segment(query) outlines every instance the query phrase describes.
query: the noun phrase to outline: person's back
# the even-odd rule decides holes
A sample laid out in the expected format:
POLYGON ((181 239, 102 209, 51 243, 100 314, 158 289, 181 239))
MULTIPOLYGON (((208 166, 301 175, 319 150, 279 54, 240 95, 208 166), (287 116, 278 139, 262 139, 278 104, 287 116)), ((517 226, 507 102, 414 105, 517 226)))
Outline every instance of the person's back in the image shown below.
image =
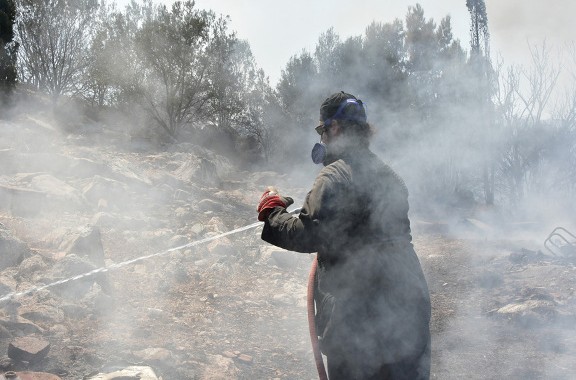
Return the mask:
POLYGON ((316 326, 322 351, 327 357, 330 380, 347 379, 371 379, 424 380, 429 378, 430 364, 430 339, 429 326, 431 310, 427 284, 411 242, 408 197, 408 192, 402 179, 368 149, 371 126, 367 123, 363 103, 353 96, 342 92, 331 96, 321 105, 320 124, 315 130, 321 135, 321 142, 316 144, 312 152, 313 161, 324 165, 306 198, 298 217, 291 216, 284 208, 289 204, 277 194, 265 193, 258 207, 259 219, 265 221, 262 239, 280 247, 301 252, 317 252, 318 266, 314 298, 316 305, 316 326))
POLYGON ((328 197, 337 208, 325 214, 321 240, 326 241, 325 249, 319 251, 318 293, 334 297, 335 307, 330 312, 328 327, 322 326, 322 348, 327 357, 341 358, 332 362, 350 362, 362 363, 361 368, 347 365, 362 371, 363 375, 356 374, 355 378, 366 378, 371 372, 378 373, 383 365, 412 359, 421 355, 429 344, 430 303, 427 285, 411 243, 410 224, 408 216, 408 192, 402 179, 387 165, 368 150, 361 150, 343 156, 328 165, 322 170, 330 179, 331 186, 322 185, 333 190, 328 197))
POLYGON ((389 243, 393 241, 411 243, 410 222, 408 216, 408 191, 403 181, 394 171, 367 148, 358 148, 356 151, 341 155, 322 170, 318 177, 326 177, 325 181, 317 181, 314 187, 324 187, 322 204, 323 212, 321 216, 327 224, 320 232, 327 240, 326 252, 320 252, 320 259, 329 262, 345 259, 348 255, 347 251, 355 252, 363 247, 381 243, 389 243))

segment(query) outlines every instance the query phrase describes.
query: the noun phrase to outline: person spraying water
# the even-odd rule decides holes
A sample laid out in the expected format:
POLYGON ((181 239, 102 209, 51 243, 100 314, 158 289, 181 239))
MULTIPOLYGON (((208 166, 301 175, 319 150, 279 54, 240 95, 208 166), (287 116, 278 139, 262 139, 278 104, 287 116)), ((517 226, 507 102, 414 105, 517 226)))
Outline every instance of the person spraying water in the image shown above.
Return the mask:
POLYGON ((368 148, 373 130, 367 120, 364 103, 351 94, 340 92, 330 96, 320 106, 320 124, 315 128, 321 139, 312 149, 312 158, 315 163, 324 165, 306 198, 297 217, 285 209, 293 203, 292 198, 283 196, 273 187, 266 189, 257 207, 258 219, 264 222, 261 238, 267 242, 288 250, 309 253, 317 252, 317 268, 315 275, 313 292, 315 307, 314 329, 318 336, 320 349, 327 359, 328 376, 331 380, 358 379, 425 380, 430 378, 430 355, 431 349, 430 326, 431 308, 428 286, 412 244, 407 187, 403 180, 368 148))

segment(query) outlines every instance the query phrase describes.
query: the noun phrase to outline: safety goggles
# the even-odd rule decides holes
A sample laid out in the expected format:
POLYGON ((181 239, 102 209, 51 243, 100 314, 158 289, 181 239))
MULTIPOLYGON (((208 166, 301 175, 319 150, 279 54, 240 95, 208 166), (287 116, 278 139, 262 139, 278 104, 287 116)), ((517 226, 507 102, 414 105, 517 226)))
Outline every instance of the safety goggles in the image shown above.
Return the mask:
POLYGON ((316 132, 321 136, 327 131, 327 126, 323 124, 321 124, 316 127, 315 128, 316 132))

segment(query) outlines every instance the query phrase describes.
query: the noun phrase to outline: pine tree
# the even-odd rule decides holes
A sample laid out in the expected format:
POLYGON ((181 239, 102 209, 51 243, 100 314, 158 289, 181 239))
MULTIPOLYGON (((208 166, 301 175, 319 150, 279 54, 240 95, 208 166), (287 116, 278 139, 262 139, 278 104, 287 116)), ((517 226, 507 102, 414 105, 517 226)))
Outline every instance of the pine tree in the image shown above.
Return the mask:
POLYGON ((493 148, 491 142, 493 123, 493 109, 491 101, 492 91, 492 68, 490 60, 488 20, 486 6, 484 0, 467 0, 466 4, 471 16, 471 48, 470 61, 471 67, 476 79, 477 91, 474 91, 478 97, 477 102, 477 110, 480 114, 477 120, 483 120, 485 125, 479 126, 483 131, 481 144, 486 152, 489 152, 489 156, 483 164, 483 172, 484 194, 486 204, 491 205, 494 203, 494 166, 490 152, 493 148))

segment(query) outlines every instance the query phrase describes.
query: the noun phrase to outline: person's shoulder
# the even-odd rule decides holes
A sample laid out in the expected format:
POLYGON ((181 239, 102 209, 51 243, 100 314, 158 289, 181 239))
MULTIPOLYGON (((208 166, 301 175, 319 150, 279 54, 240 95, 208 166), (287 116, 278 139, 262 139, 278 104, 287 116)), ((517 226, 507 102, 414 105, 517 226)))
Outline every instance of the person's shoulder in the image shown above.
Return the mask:
POLYGON ((322 168, 318 175, 318 178, 324 178, 332 181, 350 179, 351 177, 351 170, 350 165, 343 160, 339 159, 322 168))
POLYGON ((374 167, 389 173, 396 173, 392 166, 390 165, 386 162, 379 156, 375 153, 371 151, 368 151, 368 153, 366 157, 366 162, 367 160, 370 164, 370 165, 374 167))
POLYGON ((398 183, 402 188, 407 189, 405 182, 399 174, 391 165, 386 162, 373 152, 370 152, 370 158, 372 169, 376 173, 375 175, 380 178, 383 179, 391 180, 398 183))

